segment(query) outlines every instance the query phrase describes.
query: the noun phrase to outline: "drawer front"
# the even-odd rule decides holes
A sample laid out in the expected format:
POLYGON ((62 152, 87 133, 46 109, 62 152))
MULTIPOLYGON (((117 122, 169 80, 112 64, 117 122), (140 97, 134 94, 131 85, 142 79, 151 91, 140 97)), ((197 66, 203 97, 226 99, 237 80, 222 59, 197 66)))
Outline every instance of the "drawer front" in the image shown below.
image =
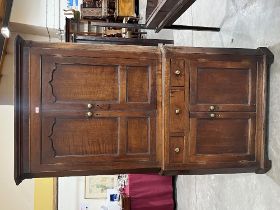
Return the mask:
POLYGON ((171 86, 184 86, 185 80, 185 61, 182 59, 171 59, 171 73, 170 71, 171 79, 171 86))
POLYGON ((217 61, 197 61, 191 62, 190 89, 190 110, 193 111, 256 111, 256 77, 257 75, 256 64, 247 60, 243 62, 217 61))
POLYGON ((186 115, 185 100, 185 91, 182 89, 171 89, 170 92, 170 111, 169 109, 170 117, 170 132, 184 132, 185 128, 186 115))
POLYGON ((169 163, 172 164, 176 163, 179 164, 184 162, 184 155, 185 151, 184 146, 184 137, 170 137, 169 140, 169 163))
POLYGON ((245 160, 252 161, 255 157, 255 141, 256 121, 256 117, 255 113, 225 112, 215 112, 211 113, 199 112, 197 113, 190 113, 190 156, 191 156, 190 160, 195 162, 198 161, 215 162, 240 161, 245 160))

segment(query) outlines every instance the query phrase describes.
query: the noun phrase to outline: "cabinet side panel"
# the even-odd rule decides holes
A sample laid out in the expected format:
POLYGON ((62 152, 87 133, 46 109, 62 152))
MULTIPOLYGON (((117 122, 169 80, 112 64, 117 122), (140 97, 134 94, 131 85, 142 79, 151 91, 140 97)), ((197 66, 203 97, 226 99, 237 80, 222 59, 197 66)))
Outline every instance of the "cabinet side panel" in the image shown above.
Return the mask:
POLYGON ((27 47, 25 42, 22 38, 18 36, 15 40, 15 74, 14 76, 15 80, 14 99, 15 103, 14 110, 14 177, 16 184, 20 184, 22 180, 26 178, 26 174, 30 172, 29 155, 29 47, 27 47))

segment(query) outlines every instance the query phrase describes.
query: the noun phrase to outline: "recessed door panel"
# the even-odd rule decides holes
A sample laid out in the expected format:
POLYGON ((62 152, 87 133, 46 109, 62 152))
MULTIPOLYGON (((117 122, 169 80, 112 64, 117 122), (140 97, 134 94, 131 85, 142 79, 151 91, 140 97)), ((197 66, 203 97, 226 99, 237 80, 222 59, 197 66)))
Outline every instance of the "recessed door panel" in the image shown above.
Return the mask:
POLYGON ((140 102, 147 103, 150 101, 150 81, 151 77, 150 70, 149 66, 127 66, 127 72, 126 70, 127 78, 127 102, 130 103, 140 102))
POLYGON ((127 121, 127 147, 126 145, 127 150, 127 154, 149 154, 150 150, 150 119, 148 118, 128 118, 127 121))
POLYGON ((52 80, 48 82, 52 89, 53 100, 58 101, 106 101, 117 102, 119 98, 119 87, 118 66, 108 65, 72 65, 58 64, 52 73, 52 80))
POLYGON ((195 162, 198 161, 205 161, 224 162, 238 160, 253 160, 255 153, 255 132, 256 126, 255 117, 255 113, 245 113, 221 112, 207 113, 200 112, 196 113, 190 113, 190 160, 195 162))
POLYGON ((197 61, 191 62, 190 92, 190 101, 191 105, 190 107, 191 111, 256 111, 256 74, 257 76, 256 66, 249 61, 245 62, 213 61, 207 61, 201 62, 197 61))
POLYGON ((91 158, 92 160, 99 159, 104 155, 109 156, 117 156, 119 151, 118 147, 119 143, 119 122, 118 118, 95 118, 89 119, 74 117, 76 118, 68 117, 47 117, 42 119, 42 132, 41 149, 42 147, 41 158, 43 163, 54 162, 60 162, 70 157, 78 158, 82 159, 87 156, 91 158))

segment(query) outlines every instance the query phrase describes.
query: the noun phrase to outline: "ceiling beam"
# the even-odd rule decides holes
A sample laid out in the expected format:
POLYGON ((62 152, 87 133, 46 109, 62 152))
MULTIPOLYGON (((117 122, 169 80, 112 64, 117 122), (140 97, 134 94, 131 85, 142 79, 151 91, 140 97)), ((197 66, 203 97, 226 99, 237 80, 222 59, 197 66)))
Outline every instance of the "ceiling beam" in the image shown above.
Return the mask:
MULTIPOLYGON (((0 27, 8 27, 9 25, 9 21, 10 19, 13 2, 13 0, 0 0, 0 16, 1 20, 0 27)), ((6 50, 8 39, 6 38, 1 34, 0 35, 0 78, 1 80, 1 75, 3 63, 4 61, 4 57, 6 53, 6 50)))
POLYGON ((2 26, 4 27, 8 27, 11 14, 12 7, 13 3, 13 0, 8 0, 4 1, 5 6, 4 13, 2 20, 2 26))

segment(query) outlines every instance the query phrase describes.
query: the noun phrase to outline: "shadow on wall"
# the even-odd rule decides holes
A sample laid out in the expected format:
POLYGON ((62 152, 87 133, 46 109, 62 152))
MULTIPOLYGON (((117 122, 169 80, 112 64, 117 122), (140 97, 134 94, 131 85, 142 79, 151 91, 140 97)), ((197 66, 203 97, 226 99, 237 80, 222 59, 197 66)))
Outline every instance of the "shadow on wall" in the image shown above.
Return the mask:
MULTIPOLYGON (((7 51, 2 68, 2 74, 0 80, 0 105, 13 105, 14 103, 14 71, 15 73, 14 64, 14 40, 17 34, 18 33, 12 33, 10 38, 8 42, 7 51)), ((20 33, 21 36, 26 40, 40 41, 45 42, 49 42, 49 37, 45 36, 41 36, 28 34, 24 34, 20 33)), ((52 38, 51 42, 60 42, 60 40, 55 38, 52 38)))
POLYGON ((280 94, 279 87, 280 89, 280 43, 279 43, 268 48, 274 53, 274 62, 270 69, 270 85, 269 112, 269 132, 268 136, 269 138, 268 143, 269 141, 269 157, 272 161, 272 169, 267 174, 280 185, 280 155, 279 157, 280 149, 280 137, 279 139, 280 133, 280 106, 279 102, 280 94))
POLYGON ((14 71, 14 62, 13 49, 13 45, 14 37, 11 37, 8 41, 8 45, 6 51, 7 49, 7 53, 5 56, 0 79, 0 105, 13 105, 13 97, 14 71))

